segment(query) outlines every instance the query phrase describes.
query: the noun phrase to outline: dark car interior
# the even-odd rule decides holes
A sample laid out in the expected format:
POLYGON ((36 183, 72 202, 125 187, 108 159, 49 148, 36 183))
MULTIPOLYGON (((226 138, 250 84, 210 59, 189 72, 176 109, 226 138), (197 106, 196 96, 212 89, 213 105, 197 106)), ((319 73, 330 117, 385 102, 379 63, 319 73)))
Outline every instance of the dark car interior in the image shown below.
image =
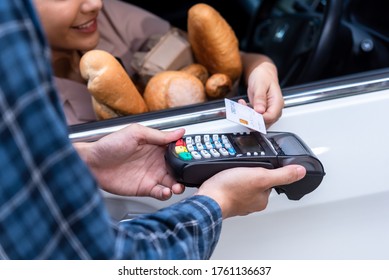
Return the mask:
POLYGON ((249 52, 257 52, 265 54, 272 58, 279 70, 280 82, 283 87, 370 70, 389 67, 389 22, 387 15, 389 8, 389 1, 381 0, 226 0, 182 1, 167 0, 163 1, 141 0, 122 0, 146 9, 169 21, 174 26, 186 30, 187 10, 193 5, 200 2, 211 5, 221 13, 234 30, 239 40, 241 50, 249 52))

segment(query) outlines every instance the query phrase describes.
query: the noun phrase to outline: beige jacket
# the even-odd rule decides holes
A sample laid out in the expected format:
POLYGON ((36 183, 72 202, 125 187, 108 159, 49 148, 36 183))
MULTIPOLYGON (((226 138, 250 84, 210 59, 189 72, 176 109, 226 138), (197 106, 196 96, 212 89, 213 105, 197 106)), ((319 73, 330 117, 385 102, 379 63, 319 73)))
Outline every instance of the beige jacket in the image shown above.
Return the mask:
MULTIPOLYGON (((131 75, 135 73, 131 66, 131 61, 135 52, 139 51, 143 44, 151 35, 162 34, 166 33, 170 27, 169 23, 144 10, 132 5, 116 0, 105 0, 103 8, 99 15, 98 22, 98 26, 101 37, 100 41, 96 49, 106 50, 116 57, 120 58, 126 70, 131 75)), ((92 108, 91 97, 85 85, 67 79, 55 78, 68 124, 71 125, 97 120, 95 114, 92 108)))

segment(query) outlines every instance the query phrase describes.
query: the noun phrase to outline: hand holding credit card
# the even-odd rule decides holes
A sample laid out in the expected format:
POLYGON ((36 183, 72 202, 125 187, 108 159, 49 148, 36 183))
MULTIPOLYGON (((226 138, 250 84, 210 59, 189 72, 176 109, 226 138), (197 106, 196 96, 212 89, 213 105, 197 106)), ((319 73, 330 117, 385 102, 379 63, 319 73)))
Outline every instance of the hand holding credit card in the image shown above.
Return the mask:
POLYGON ((252 129, 264 134, 266 134, 266 128, 263 116, 250 107, 243 105, 228 99, 225 99, 226 117, 229 120, 236 123, 252 129))

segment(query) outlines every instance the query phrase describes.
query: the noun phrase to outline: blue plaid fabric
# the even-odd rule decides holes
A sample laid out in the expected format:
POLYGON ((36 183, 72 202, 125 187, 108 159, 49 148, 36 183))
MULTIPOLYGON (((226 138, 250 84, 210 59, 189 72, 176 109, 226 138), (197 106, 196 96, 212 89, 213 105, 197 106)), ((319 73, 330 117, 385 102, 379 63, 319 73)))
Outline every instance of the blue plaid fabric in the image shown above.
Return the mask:
POLYGON ((153 214, 128 221, 117 223, 112 222, 107 212, 96 182, 74 149, 68 138, 67 126, 53 84, 49 56, 49 50, 30 1, 26 0, 0 1, 0 259, 7 259, 206 259, 210 257, 219 237, 221 228, 221 212, 216 202, 204 196, 195 196, 153 214))

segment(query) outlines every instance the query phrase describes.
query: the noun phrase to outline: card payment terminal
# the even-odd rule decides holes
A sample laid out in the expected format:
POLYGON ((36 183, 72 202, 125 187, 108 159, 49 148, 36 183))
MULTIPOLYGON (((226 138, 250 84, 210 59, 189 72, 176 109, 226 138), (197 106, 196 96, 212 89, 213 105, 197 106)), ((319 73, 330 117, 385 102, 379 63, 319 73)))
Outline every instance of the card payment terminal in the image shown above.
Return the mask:
POLYGON ((223 170, 236 167, 260 167, 272 169, 292 164, 298 164, 304 166, 307 172, 306 176, 301 180, 289 185, 277 186, 274 187, 278 194, 284 193, 291 200, 298 200, 307 194, 315 190, 320 184, 325 174, 323 165, 310 149, 299 137, 292 133, 288 132, 269 132, 265 135, 255 131, 254 132, 214 134, 205 134, 187 135, 173 143, 169 144, 165 157, 170 173, 175 177, 178 182, 190 187, 198 187, 206 180, 215 174, 223 170))

